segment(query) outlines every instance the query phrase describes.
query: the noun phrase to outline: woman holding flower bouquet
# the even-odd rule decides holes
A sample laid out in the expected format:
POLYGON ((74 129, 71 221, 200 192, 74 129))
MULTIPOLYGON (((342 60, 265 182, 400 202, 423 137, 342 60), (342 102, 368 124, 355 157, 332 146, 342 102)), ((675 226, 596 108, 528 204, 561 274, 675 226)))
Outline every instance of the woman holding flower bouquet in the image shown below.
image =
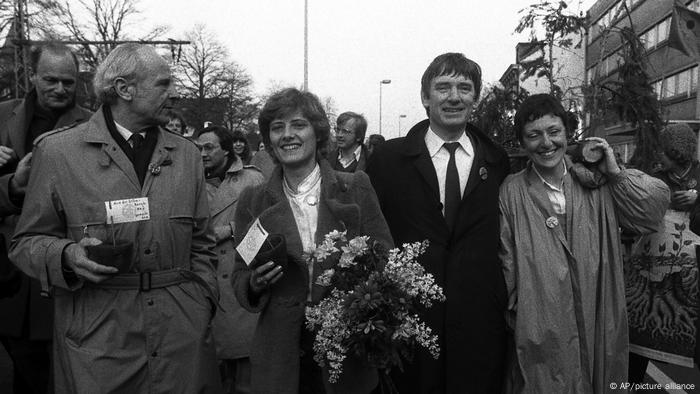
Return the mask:
POLYGON ((252 225, 258 222, 271 238, 283 237, 287 250, 269 261, 259 255, 249 266, 240 259, 236 261, 233 278, 234 291, 243 307, 260 315, 251 350, 253 393, 275 393, 370 392, 377 384, 376 370, 363 365, 347 365, 338 385, 330 385, 313 359, 312 345, 313 335, 304 328, 305 306, 318 303, 328 290, 315 281, 326 268, 317 263, 308 264, 310 255, 323 240, 325 235, 335 230, 346 231, 348 237, 366 235, 389 248, 393 242, 367 175, 362 172, 344 174, 334 171, 323 157, 330 132, 329 121, 316 95, 291 88, 280 91, 269 98, 259 116, 259 125, 263 140, 279 163, 267 184, 243 191, 236 214, 236 240, 243 239, 252 225))

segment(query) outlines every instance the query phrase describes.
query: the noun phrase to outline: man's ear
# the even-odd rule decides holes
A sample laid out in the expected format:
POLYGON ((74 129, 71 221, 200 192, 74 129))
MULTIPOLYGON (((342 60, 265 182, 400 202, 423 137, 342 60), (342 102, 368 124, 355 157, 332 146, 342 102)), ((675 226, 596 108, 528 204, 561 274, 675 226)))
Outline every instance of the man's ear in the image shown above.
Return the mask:
POLYGON ((421 88, 421 99, 423 107, 427 109, 428 107, 429 109, 429 97, 426 97, 425 94, 421 88))
POLYGON ((126 81, 125 79, 120 77, 121 78, 116 78, 114 82, 114 86, 115 92, 118 96, 127 101, 131 101, 133 98, 134 90, 134 86, 126 81))

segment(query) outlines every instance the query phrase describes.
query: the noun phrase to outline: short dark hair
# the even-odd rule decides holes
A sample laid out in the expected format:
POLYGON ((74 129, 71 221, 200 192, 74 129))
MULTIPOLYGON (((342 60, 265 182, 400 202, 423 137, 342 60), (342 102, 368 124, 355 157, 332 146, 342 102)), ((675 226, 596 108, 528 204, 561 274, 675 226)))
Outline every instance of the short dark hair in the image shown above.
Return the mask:
POLYGON ((214 133, 218 137, 220 145, 222 149, 228 152, 230 157, 233 153, 233 143, 234 139, 232 133, 226 128, 222 126, 209 126, 202 129, 195 133, 193 139, 198 139, 202 134, 209 133, 214 133))
POLYGON ((351 111, 347 111, 339 115, 336 122, 337 127, 339 127, 346 122, 351 119, 355 119, 355 129, 356 139, 359 140, 359 144, 363 145, 366 133, 367 127, 367 121, 363 115, 351 111))
POLYGON ((560 118, 566 129, 567 136, 571 134, 575 129, 575 125, 574 121, 578 121, 569 112, 564 109, 560 101, 554 97, 548 94, 535 94, 525 99, 516 112, 514 119, 514 130, 518 141, 522 142, 524 128, 527 123, 534 121, 546 115, 556 116, 560 118))
POLYGON ((460 75, 470 79, 474 83, 475 95, 474 99, 476 102, 479 98, 482 82, 482 74, 480 66, 475 62, 467 58, 462 53, 445 53, 436 57, 430 64, 425 71, 421 79, 421 89, 423 97, 429 97, 430 85, 434 78, 445 75, 460 75))
POLYGON ((75 53, 70 48, 63 44, 56 42, 30 46, 30 65, 32 73, 36 73, 38 65, 42 55, 46 52, 59 56, 66 55, 70 56, 75 64, 76 74, 79 72, 79 61, 75 53))
POLYGON ((266 146, 270 146, 270 125, 272 121, 288 115, 298 111, 310 122, 316 136, 317 142, 317 154, 325 158, 327 151, 327 147, 330 134, 330 124, 323 106, 317 96, 307 91, 301 91, 295 88, 287 88, 273 94, 266 102, 261 111, 258 119, 258 123, 262 139, 266 146))

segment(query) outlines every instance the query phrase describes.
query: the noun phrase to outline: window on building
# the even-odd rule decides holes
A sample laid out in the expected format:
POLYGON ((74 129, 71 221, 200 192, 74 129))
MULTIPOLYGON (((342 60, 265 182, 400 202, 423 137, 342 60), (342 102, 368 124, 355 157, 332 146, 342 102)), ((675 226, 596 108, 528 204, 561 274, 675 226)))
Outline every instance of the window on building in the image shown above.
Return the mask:
POLYGON ((657 93, 661 91, 660 99, 667 99, 679 96, 684 96, 688 97, 696 91, 698 80, 698 66, 693 67, 685 70, 665 78, 662 83, 658 81, 654 83, 654 89, 657 93), (658 83, 661 83, 661 87, 659 87, 658 83))
POLYGON ((687 71, 682 72, 677 75, 677 88, 676 95, 687 95, 690 91, 690 70, 685 70, 687 71))
POLYGON ((669 17, 660 22, 657 27, 658 28, 657 37, 657 44, 662 42, 668 39, 670 30, 670 24, 671 18, 669 17))
POLYGON ((661 99, 662 88, 662 84, 663 80, 660 80, 653 82, 652 85, 653 90, 656 94, 657 99, 661 99))
POLYGON ((665 99, 672 97, 676 95, 676 85, 677 77, 678 76, 674 75, 664 79, 663 84, 663 89, 662 98, 665 99))

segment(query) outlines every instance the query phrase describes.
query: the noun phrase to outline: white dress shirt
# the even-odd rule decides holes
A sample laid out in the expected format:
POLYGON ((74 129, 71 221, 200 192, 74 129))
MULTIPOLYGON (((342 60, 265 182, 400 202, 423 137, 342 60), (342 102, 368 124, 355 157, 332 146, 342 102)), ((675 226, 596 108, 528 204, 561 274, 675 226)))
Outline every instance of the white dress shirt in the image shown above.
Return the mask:
POLYGON ((565 194, 563 188, 564 179, 568 172, 565 163, 561 163, 564 167, 564 174, 560 185, 556 186, 550 183, 543 178, 534 165, 532 167, 534 171, 539 178, 544 183, 547 196, 553 207, 555 213, 561 215, 566 214, 566 203, 565 194))
MULTIPOLYGON (((133 142, 129 140, 133 133, 129 130, 121 125, 119 123, 115 122, 116 129, 121 136, 126 140, 129 145, 133 148, 133 142)), ((143 137, 145 138, 145 132, 140 132, 139 134, 143 137)))
POLYGON ((437 175, 438 183, 443 214, 444 216, 446 175, 450 154, 443 145, 445 142, 455 142, 459 143, 459 147, 455 150, 455 158, 457 169, 459 175, 460 191, 462 198, 465 189, 474 159, 474 150, 471 141, 466 132, 463 132, 458 140, 454 141, 444 141, 429 127, 424 139, 427 148, 437 175))
POLYGON ((362 149, 362 145, 358 145, 350 159, 344 159, 342 155, 342 153, 339 149, 338 159, 339 163, 345 168, 349 167, 355 160, 359 163, 360 158, 362 149))
MULTIPOLYGON (((289 202, 298 229, 302 244, 303 252, 310 255, 315 249, 315 237, 317 229, 319 203, 321 191, 321 174, 320 167, 317 163, 314 169, 299 185, 296 192, 288 185, 286 179, 283 181, 283 191, 289 202)), ((313 264, 307 264, 309 276, 309 289, 307 301, 311 301, 311 291, 313 283, 313 264)))

